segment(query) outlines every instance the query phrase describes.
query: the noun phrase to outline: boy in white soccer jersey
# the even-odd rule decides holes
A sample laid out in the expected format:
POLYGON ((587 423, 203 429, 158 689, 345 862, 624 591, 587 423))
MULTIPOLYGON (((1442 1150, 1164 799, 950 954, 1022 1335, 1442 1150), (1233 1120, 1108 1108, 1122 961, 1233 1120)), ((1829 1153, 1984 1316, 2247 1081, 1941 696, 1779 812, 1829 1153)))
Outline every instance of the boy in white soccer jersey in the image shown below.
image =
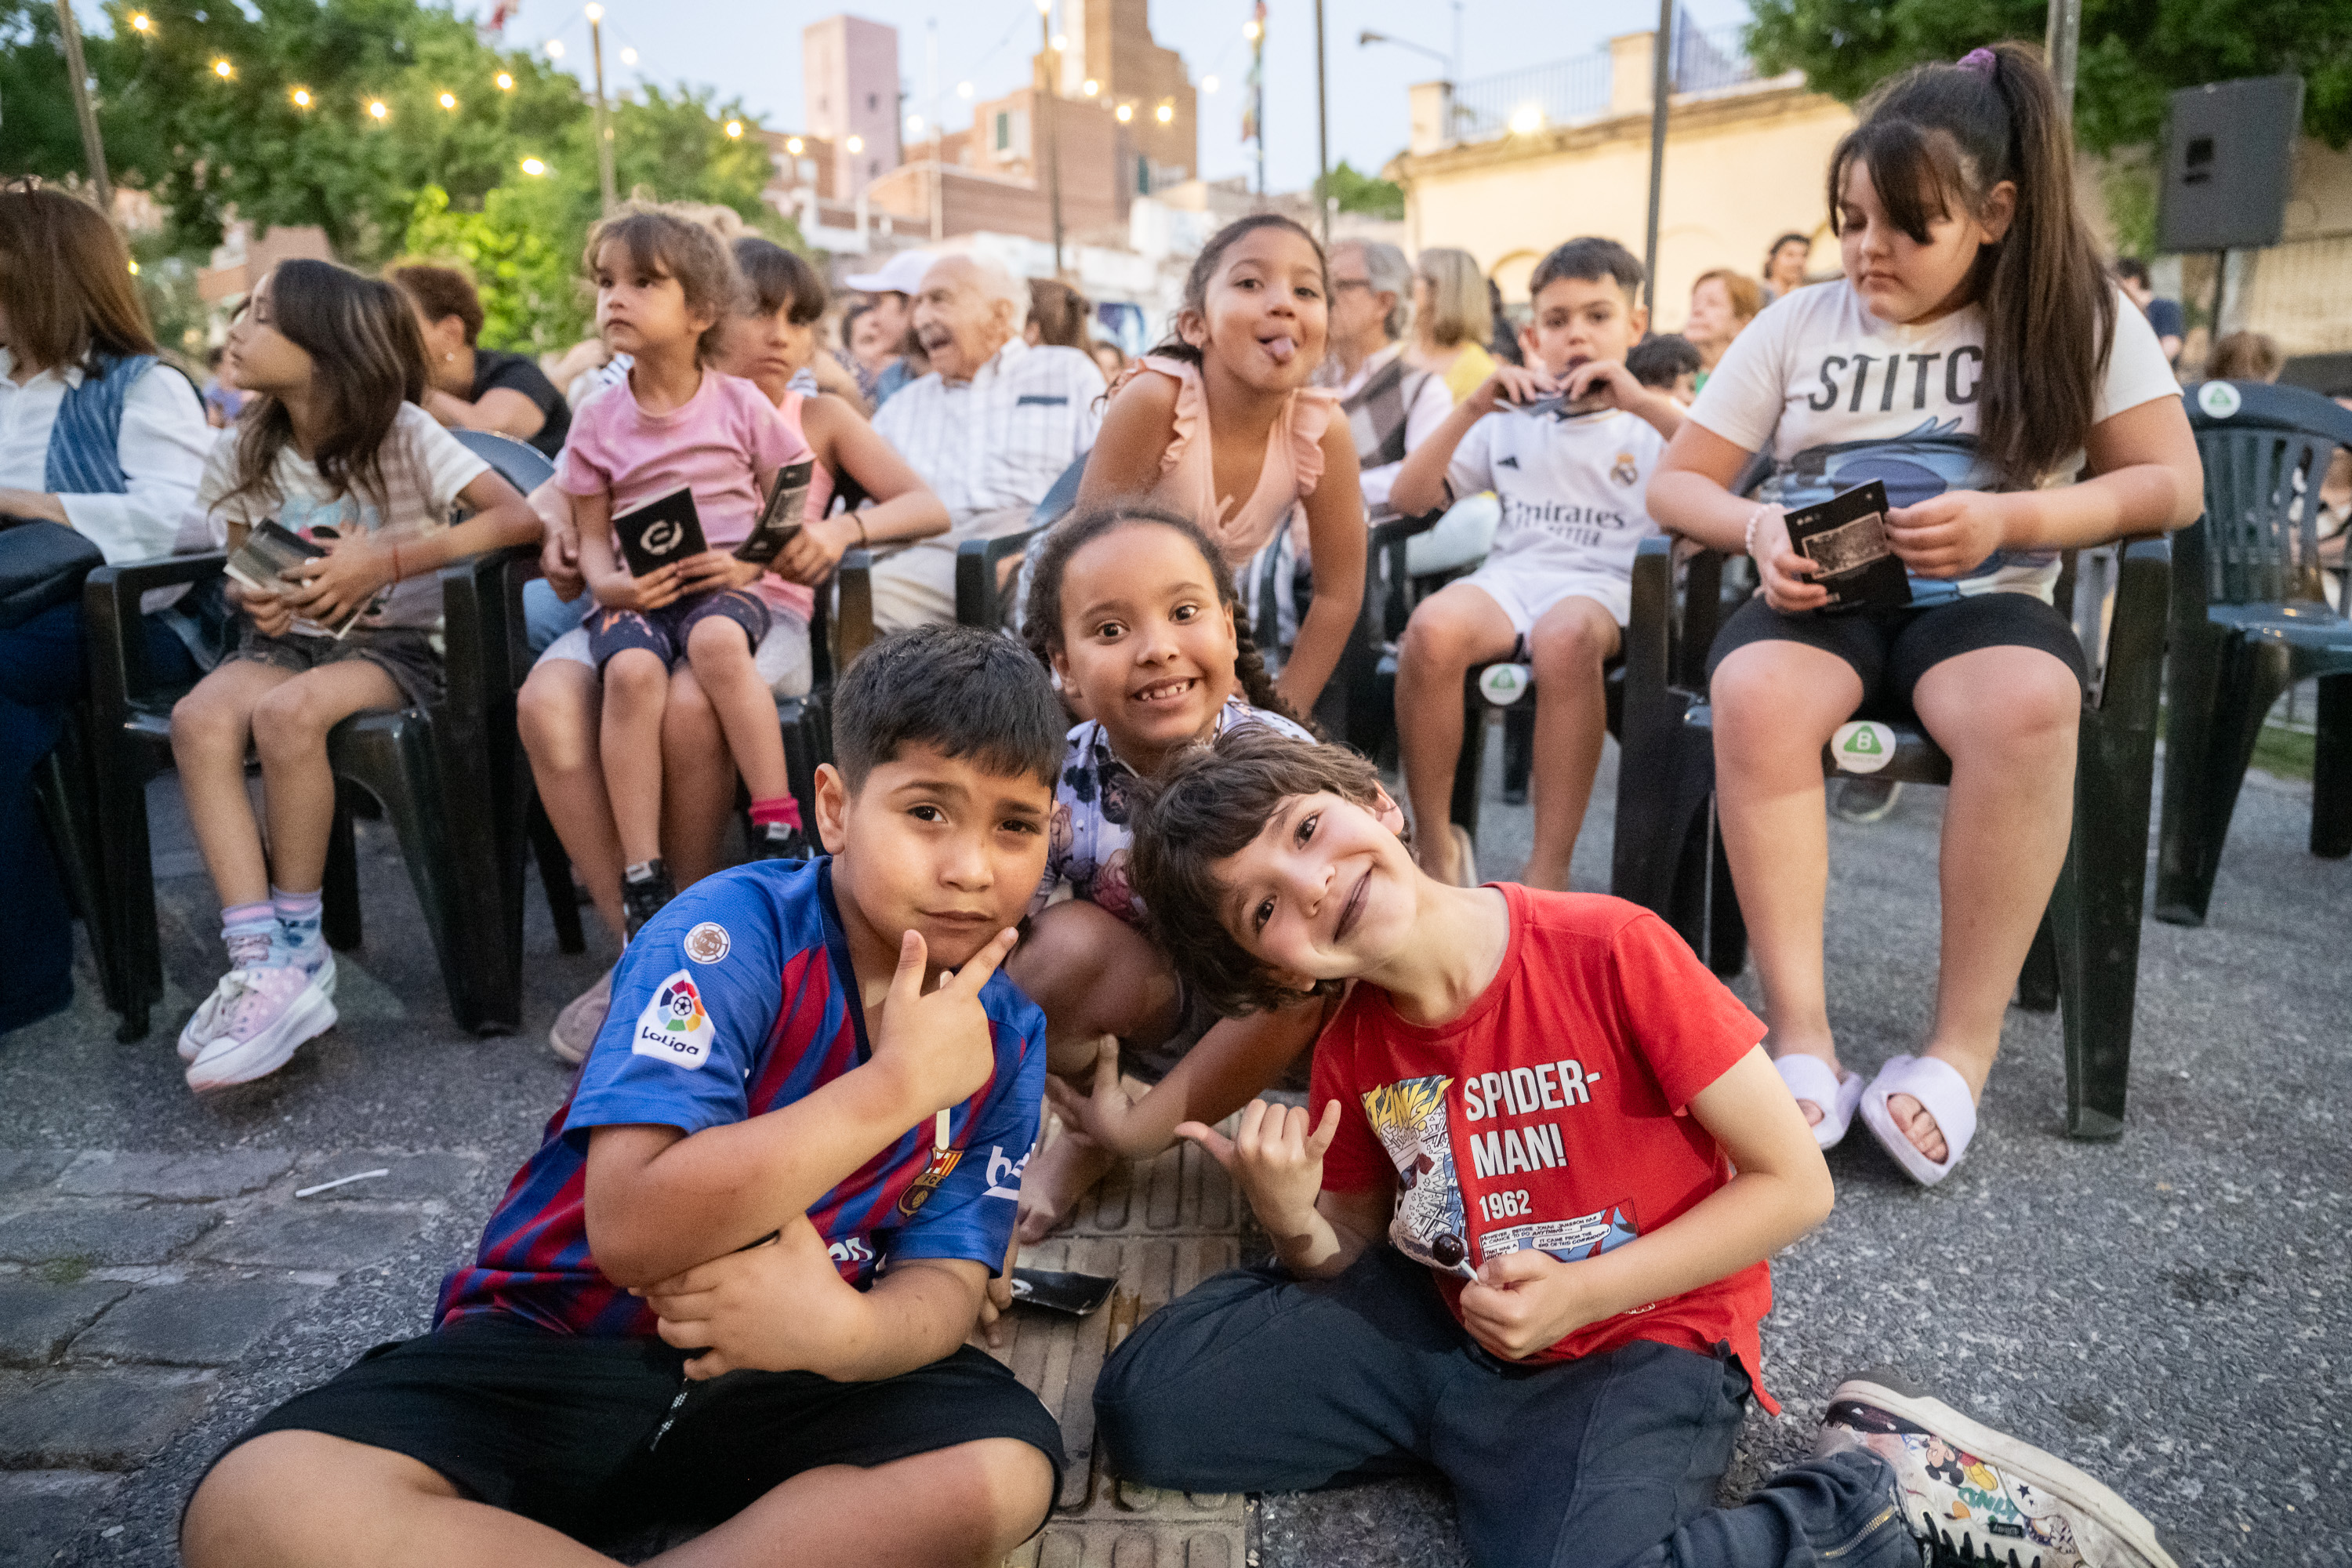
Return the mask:
POLYGON ((1520 331, 1527 366, 1503 365, 1402 463, 1390 501, 1404 516, 1437 510, 1488 489, 1498 494, 1503 515, 1485 565, 1416 608, 1400 644, 1395 711, 1421 864, 1436 879, 1465 886, 1475 880, 1467 834, 1444 827, 1464 729, 1463 682, 1471 667, 1507 659, 1530 664, 1537 686, 1533 849, 1518 879, 1533 887, 1566 889, 1571 854, 1591 793, 1605 729, 1604 668, 1619 653, 1630 606, 1632 568, 1641 540, 1655 531, 1644 502, 1649 476, 1684 415, 1669 392, 1643 386, 1623 363, 1646 330, 1642 263, 1615 240, 1584 237, 1557 247, 1532 274, 1533 320, 1520 331))

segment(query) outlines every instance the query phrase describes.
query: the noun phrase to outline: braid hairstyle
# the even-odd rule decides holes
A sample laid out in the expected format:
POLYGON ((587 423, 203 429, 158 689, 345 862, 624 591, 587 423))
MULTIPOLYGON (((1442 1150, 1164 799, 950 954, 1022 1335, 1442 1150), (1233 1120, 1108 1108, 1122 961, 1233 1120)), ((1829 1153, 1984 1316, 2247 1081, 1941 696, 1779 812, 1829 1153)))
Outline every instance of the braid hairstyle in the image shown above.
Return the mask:
POLYGON ((1287 229, 1305 240, 1315 252, 1323 276, 1325 298, 1329 298, 1328 258, 1313 234, 1291 218, 1274 213, 1260 213, 1239 218, 1218 231, 1206 243, 1188 272, 1181 304, 1163 342, 1148 353, 1199 366, 1203 363, 1202 351, 1185 341, 1179 327, 1185 313, 1205 317, 1206 293, 1230 247, 1247 235, 1268 226, 1287 229))
POLYGON ((1056 654, 1064 651, 1061 587, 1069 560, 1085 545, 1131 524, 1165 527, 1190 542, 1208 566, 1221 606, 1233 614, 1236 640, 1235 676, 1245 700, 1254 707, 1292 721, 1321 739, 1319 726, 1294 712, 1268 674, 1250 630, 1231 571, 1218 550, 1193 521, 1165 510, 1139 505, 1114 505, 1071 517, 1051 528, 1036 555, 1023 625, 1023 637, 1033 653, 1050 672, 1056 654))

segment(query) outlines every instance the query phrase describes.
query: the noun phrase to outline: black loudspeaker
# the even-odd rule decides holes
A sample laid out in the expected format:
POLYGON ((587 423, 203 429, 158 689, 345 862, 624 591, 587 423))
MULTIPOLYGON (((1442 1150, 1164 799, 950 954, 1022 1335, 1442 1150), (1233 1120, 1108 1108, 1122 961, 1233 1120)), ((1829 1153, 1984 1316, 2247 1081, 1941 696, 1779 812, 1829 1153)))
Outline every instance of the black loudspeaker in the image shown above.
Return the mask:
POLYGON ((2157 248, 2167 253, 2265 247, 2279 243, 2292 177, 2294 150, 2300 128, 2305 84, 2297 75, 2231 80, 2183 89, 2170 94, 2158 225, 2157 248))

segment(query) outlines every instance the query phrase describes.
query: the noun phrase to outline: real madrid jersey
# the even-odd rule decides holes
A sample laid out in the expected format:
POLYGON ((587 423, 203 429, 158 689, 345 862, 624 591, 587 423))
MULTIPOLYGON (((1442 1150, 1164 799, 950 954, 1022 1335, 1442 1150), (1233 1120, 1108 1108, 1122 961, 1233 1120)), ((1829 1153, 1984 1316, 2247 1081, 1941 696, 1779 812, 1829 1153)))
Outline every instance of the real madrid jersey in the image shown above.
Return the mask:
MULTIPOLYGON (((600 1125, 670 1125, 688 1133, 747 1120, 793 1103, 864 1064, 870 1054, 855 973, 832 890, 829 860, 757 862, 713 876, 685 890, 630 942, 614 980, 611 1012, 567 1103, 550 1120, 541 1147, 516 1175, 486 1227, 475 1263, 444 1280, 438 1321, 503 1312, 558 1331, 614 1336, 655 1334, 655 1314, 601 1273, 588 1249, 583 1180, 589 1134, 600 1125)), ((1045 1058, 1044 1015, 999 971, 980 993, 996 1045, 992 1076, 969 1101, 950 1109, 944 1148, 928 1117, 821 1197, 807 1212, 844 1279, 864 1289, 883 1262, 917 1258, 962 1258, 1001 1268, 1015 1221, 1020 1177, 1037 1131, 1045 1058)))
POLYGON ((1562 418, 1550 412, 1496 411, 1473 424, 1448 465, 1447 480, 1455 498, 1492 489, 1500 502, 1501 517, 1483 571, 1514 573, 1533 586, 1562 584, 1603 603, 1622 626, 1630 616, 1630 577, 1641 541, 1657 531, 1646 510, 1646 485, 1666 442, 1655 428, 1637 416, 1616 410, 1562 418))

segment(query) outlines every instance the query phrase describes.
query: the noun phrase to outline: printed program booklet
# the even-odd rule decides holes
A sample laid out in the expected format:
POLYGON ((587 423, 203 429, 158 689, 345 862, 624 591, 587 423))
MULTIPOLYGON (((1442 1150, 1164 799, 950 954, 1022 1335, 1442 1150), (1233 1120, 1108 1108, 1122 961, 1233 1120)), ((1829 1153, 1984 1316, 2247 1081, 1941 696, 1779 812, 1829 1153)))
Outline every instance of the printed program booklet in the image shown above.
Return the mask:
POLYGON ((626 563, 633 576, 644 577, 667 564, 704 552, 708 548, 690 488, 682 488, 613 521, 613 527, 621 542, 626 563))
POLYGON ((1883 481, 1874 480, 1811 506, 1786 513, 1785 521, 1791 546, 1819 566, 1813 579, 1832 594, 1825 612, 1899 607, 1911 602, 1906 571, 1888 542, 1885 521, 1888 504, 1883 481))
POLYGON ((734 552, 737 559, 769 567, 801 528, 814 469, 814 461, 804 460, 781 468, 754 529, 734 552))
MULTIPOLYGON (((227 576, 257 593, 283 594, 294 585, 281 575, 288 568, 328 554, 327 549, 288 530, 273 518, 253 525, 238 550, 229 556, 225 568, 227 576)), ((338 622, 327 623, 302 617, 329 636, 340 639, 369 607, 372 601, 354 605, 338 622)))

